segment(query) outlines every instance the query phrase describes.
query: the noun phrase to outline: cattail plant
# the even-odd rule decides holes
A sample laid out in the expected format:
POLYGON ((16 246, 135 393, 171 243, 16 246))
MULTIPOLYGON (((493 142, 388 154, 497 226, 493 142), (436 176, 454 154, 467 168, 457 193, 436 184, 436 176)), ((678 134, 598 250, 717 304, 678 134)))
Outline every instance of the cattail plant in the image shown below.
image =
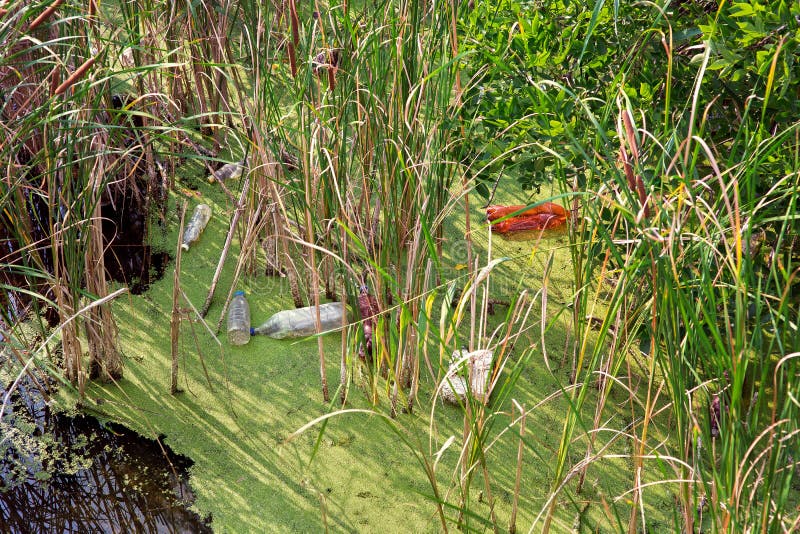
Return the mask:
MULTIPOLYGON (((398 24, 378 25, 366 32, 355 31, 355 21, 362 15, 347 3, 329 5, 326 11, 311 14, 290 1, 279 14, 251 9, 244 21, 252 51, 268 49, 267 59, 254 65, 255 108, 245 110, 251 119, 255 145, 269 158, 253 166, 254 171, 278 164, 283 147, 297 147, 299 154, 299 170, 270 169, 263 193, 276 206, 277 226, 271 230, 280 241, 279 248, 297 306, 318 303, 321 290, 328 296, 357 295, 360 286, 366 282, 382 311, 371 333, 374 369, 385 368, 396 389, 385 391, 396 408, 416 375, 419 345, 415 326, 419 313, 417 297, 427 290, 420 275, 437 246, 438 230, 452 205, 446 192, 457 175, 457 166, 441 158, 452 132, 438 126, 451 115, 450 94, 455 80, 451 49, 439 37, 448 35, 451 13, 446 9, 424 24, 422 8, 413 3, 380 6, 379 14, 398 24), (317 57, 330 51, 325 77, 317 57), (274 65, 290 64, 285 76, 275 76, 274 65), (263 31, 263 20, 276 21, 270 32, 263 31), (426 50, 426 61, 419 61, 419 49, 426 50), (388 39, 397 45, 385 46, 388 39), (283 36, 278 43, 273 34, 283 36)), ((325 359, 320 346, 321 371, 325 359)))
MULTIPOLYGON (((779 267, 762 256, 750 238, 766 225, 775 237, 772 250, 784 249, 783 258, 789 258, 785 235, 794 231, 787 217, 795 201, 785 193, 797 184, 796 169, 776 179, 759 198, 758 170, 766 156, 796 162, 796 125, 760 143, 737 142, 731 147, 736 155, 722 157, 698 134, 707 128, 696 97, 705 75, 703 62, 695 80, 695 97, 683 122, 648 131, 635 118, 628 98, 615 99, 618 149, 606 139, 603 153, 589 160, 596 183, 588 189, 593 201, 583 201, 580 246, 576 246, 574 331, 577 336, 573 372, 577 389, 565 421, 549 506, 539 516, 546 531, 555 517, 555 499, 574 475, 581 475, 603 461, 591 432, 588 436, 584 462, 570 466, 569 457, 582 427, 598 429, 612 376, 626 385, 643 379, 642 398, 629 391, 633 425, 623 430, 631 439, 633 472, 627 527, 633 533, 645 522, 645 478, 657 467, 648 465, 655 458, 671 458, 682 530, 693 531, 698 527, 698 508, 709 507, 702 517, 718 528, 747 529, 759 524, 766 529, 789 524, 773 510, 785 509, 788 494, 782 490, 794 475, 785 464, 790 453, 785 444, 797 430, 784 416, 796 410, 773 393, 794 388, 785 373, 795 364, 796 336, 777 326, 796 314, 782 305, 793 283, 791 278, 767 274, 779 267), (600 340, 610 340, 610 345, 595 342, 586 319, 596 310, 597 295, 611 280, 614 290, 601 321, 600 340), (593 420, 586 420, 581 414, 594 373, 603 378, 593 420), (654 166, 662 180, 647 183, 642 177, 647 166, 654 166), (631 372, 630 359, 643 359, 640 372, 631 372), (670 429, 661 428, 663 412, 670 413, 670 429), (587 262, 584 247, 601 251, 587 262), (666 442, 650 436, 666 434, 666 442), (662 135, 678 140, 670 145, 662 135), (760 401, 765 395, 774 402, 760 401)), ((603 121, 584 108, 596 125, 603 121)), ((589 153, 587 145, 573 148, 589 153)))
POLYGON ((110 292, 105 261, 108 244, 103 232, 103 207, 111 203, 120 189, 139 187, 133 184, 141 172, 130 172, 137 150, 121 143, 108 112, 111 97, 107 78, 103 78, 106 53, 98 47, 94 13, 86 17, 57 1, 28 25, 48 46, 35 46, 31 40, 7 30, 28 23, 21 12, 15 12, 0 37, 6 50, 15 51, 3 56, 0 68, 3 88, 11 97, 4 105, 2 115, 10 132, 14 132, 2 146, 4 160, 11 162, 4 185, 7 197, 17 203, 16 215, 4 219, 3 231, 13 238, 12 255, 8 259, 13 269, 39 270, 38 280, 26 279, 28 294, 45 297, 33 299, 33 303, 48 302, 56 311, 60 321, 65 375, 83 394, 88 378, 100 378, 108 382, 122 377, 123 365, 117 341, 117 326, 107 303, 92 307, 78 320, 72 320, 88 299, 104 299, 110 292), (86 339, 87 359, 79 339, 81 327, 86 339))

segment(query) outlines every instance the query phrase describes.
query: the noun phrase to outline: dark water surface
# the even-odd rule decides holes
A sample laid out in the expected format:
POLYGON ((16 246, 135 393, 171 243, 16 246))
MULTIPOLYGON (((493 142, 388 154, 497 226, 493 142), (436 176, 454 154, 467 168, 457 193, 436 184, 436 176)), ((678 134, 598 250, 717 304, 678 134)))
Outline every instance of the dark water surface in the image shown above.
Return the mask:
POLYGON ((190 459, 173 453, 157 441, 144 438, 121 426, 105 424, 90 416, 71 417, 52 412, 35 389, 25 382, 10 397, 0 420, 1 435, 0 442, 0 533, 211 533, 210 518, 205 520, 187 508, 194 498, 188 485, 188 468, 193 464, 190 459))

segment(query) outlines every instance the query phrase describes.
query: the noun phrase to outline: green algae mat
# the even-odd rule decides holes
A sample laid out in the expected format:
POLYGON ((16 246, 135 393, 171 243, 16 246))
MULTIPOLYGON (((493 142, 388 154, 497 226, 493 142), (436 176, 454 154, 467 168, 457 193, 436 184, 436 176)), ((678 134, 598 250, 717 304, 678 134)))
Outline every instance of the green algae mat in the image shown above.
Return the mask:
MULTIPOLYGON (((432 467, 449 529, 455 527, 460 499, 460 456, 465 431, 462 408, 431 401, 436 384, 423 369, 419 397, 413 412, 390 418, 386 396, 373 408, 357 377, 348 395, 347 413, 334 415, 296 435, 304 425, 337 410, 341 338, 337 333, 323 337, 332 404, 322 402, 317 340, 277 340, 257 335, 246 346, 229 346, 223 329, 215 338, 187 305, 180 336, 179 394, 169 394, 171 362, 170 326, 174 261, 144 295, 120 297, 114 305, 126 367, 124 379, 117 384, 91 386, 86 404, 91 409, 148 437, 159 437, 176 452, 192 458, 191 482, 196 498, 194 508, 204 517, 210 514, 215 532, 441 532, 442 528, 423 457, 432 467)), ((502 302, 522 286, 534 293, 541 289, 543 273, 548 264, 548 329, 542 334, 540 318, 531 317, 531 339, 544 340, 549 357, 539 348, 529 350, 512 397, 528 410, 516 521, 519 531, 528 531, 549 501, 553 465, 568 403, 563 399, 569 376, 569 361, 564 357, 567 334, 565 307, 571 297, 568 240, 564 234, 541 242, 492 241, 492 256, 511 258, 494 273, 498 309, 491 321, 500 322, 506 314, 502 302)), ((512 403, 491 407, 493 426, 485 441, 490 498, 482 474, 474 477, 465 521, 468 530, 491 530, 492 512, 500 528, 508 528, 512 508, 520 436, 518 426, 510 427, 512 403)), ((578 499, 560 492, 555 530, 615 530, 615 516, 626 513, 625 490, 632 487, 628 442, 609 443, 609 457, 591 466, 578 499)), ((205 300, 234 208, 215 187, 202 184, 196 194, 171 199, 169 229, 163 245, 173 252, 178 239, 179 204, 188 197, 190 211, 198 201, 210 204, 215 215, 197 244, 182 255, 180 284, 191 304, 199 309, 205 300)), ((236 287, 247 293, 254 326, 293 304, 285 277, 243 276, 236 287)), ((448 223, 442 268, 455 279, 463 275, 465 252, 463 217, 456 215, 448 223)), ((236 240, 206 320, 214 331, 233 276, 238 244, 236 240)), ((482 211, 473 207, 473 237, 484 262, 489 242, 482 211)), ((660 497, 648 515, 655 526, 670 512, 660 497)), ((606 415, 610 424, 621 428, 631 416, 623 411, 606 415)))

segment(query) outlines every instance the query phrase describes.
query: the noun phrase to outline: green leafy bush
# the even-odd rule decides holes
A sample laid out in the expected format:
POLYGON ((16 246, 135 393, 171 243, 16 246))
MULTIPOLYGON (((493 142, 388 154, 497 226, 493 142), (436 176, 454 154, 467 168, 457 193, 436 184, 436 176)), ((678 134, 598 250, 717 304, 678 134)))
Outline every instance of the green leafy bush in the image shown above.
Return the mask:
POLYGON ((797 59, 800 48, 800 4, 785 2, 739 2, 718 6, 712 2, 665 2, 662 6, 598 1, 593 5, 565 2, 478 1, 462 11, 459 25, 469 81, 466 88, 461 113, 468 130, 458 150, 460 159, 468 165, 479 193, 487 196, 493 183, 502 176, 514 178, 523 188, 535 188, 551 179, 554 166, 564 166, 568 172, 582 172, 585 155, 569 149, 572 139, 584 137, 591 129, 571 118, 578 114, 571 93, 600 116, 609 117, 619 86, 647 125, 662 132, 687 129, 690 116, 686 113, 706 45, 710 56, 706 69, 715 75, 705 77, 700 92, 701 112, 707 112, 702 132, 725 160, 738 136, 758 131, 757 141, 787 125, 798 116, 797 102, 799 93, 797 59), (547 88, 549 95, 546 99, 536 85, 547 88))

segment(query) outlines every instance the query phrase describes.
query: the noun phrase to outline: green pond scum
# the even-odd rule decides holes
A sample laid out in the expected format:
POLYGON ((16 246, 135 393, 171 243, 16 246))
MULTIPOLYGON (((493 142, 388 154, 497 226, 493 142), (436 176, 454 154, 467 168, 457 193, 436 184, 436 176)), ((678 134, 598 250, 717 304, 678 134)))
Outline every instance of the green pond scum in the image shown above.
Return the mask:
MULTIPOLYGON (((218 532, 595 532, 796 531, 800 525, 800 341, 799 120, 800 2, 661 2, 381 1, 168 3, 112 0, 105 2, 0 2, 0 123, 3 127, 0 225, 3 351, 13 366, 2 384, 11 392, 24 366, 39 365, 61 381, 60 408, 87 412, 162 442, 189 459, 195 509, 218 532), (277 312, 329 300, 347 300, 353 324, 342 334, 292 341, 259 336, 233 348, 225 335, 224 301, 237 289, 247 293, 253 326, 277 312), (541 200, 569 209, 568 228, 515 240, 491 235, 482 204, 531 206, 541 200), (463 349, 494 349, 494 383, 489 403, 443 404, 441 380, 463 349), (179 220, 203 203, 214 213, 205 231, 180 255, 179 220), (216 283, 205 323, 196 313, 216 283), (372 370, 358 355, 383 359, 372 370)), ((19 430, 35 435, 37 427, 18 417, 19 430)))
MULTIPOLYGON (((322 401, 316 340, 277 340, 257 335, 245 346, 229 346, 223 329, 213 338, 184 301, 181 305, 187 312, 180 328, 179 395, 170 395, 170 323, 174 261, 144 295, 119 297, 112 307, 120 328, 120 344, 125 357, 125 379, 111 385, 92 384, 87 394, 89 409, 149 437, 161 435, 174 452, 192 458, 191 485, 196 497, 194 508, 203 518, 210 514, 215 532, 315 532, 436 532, 441 530, 431 486, 419 458, 420 452, 437 459, 436 476, 441 500, 458 505, 457 469, 465 419, 461 407, 430 402, 436 385, 424 371, 415 410, 388 420, 388 400, 385 394, 374 408, 368 401, 363 375, 356 377, 348 395, 347 409, 364 410, 335 415, 299 434, 294 433, 309 422, 339 409, 339 393, 332 389, 331 404, 322 401), (452 436, 454 442, 440 451, 452 436)), ((492 241, 492 255, 511 257, 493 276, 495 310, 489 321, 497 326, 505 317, 509 298, 525 287, 533 294, 542 288, 542 271, 551 264, 548 282, 550 324, 546 332, 547 362, 539 346, 539 318, 531 318, 535 328, 514 349, 504 374, 508 375, 516 361, 522 366, 512 399, 528 409, 517 516, 518 529, 528 529, 546 504, 563 416, 568 407, 563 395, 569 379, 569 362, 565 355, 567 307, 571 295, 568 238, 563 234, 537 242, 492 241)), ((632 486, 628 441, 599 437, 621 456, 592 464, 580 495, 561 492, 555 527, 615 530, 614 514, 624 517, 630 510, 623 494, 632 486)), ((201 184, 196 192, 184 190, 171 199, 168 231, 161 242, 177 244, 180 206, 188 199, 188 212, 199 201, 211 205, 214 215, 198 242, 182 256, 180 286, 196 309, 204 302, 224 242, 233 208, 218 188, 201 184)), ((493 405, 486 457, 497 524, 507 526, 512 507, 519 431, 509 426, 511 401, 502 406, 493 405)), ((254 325, 292 304, 286 277, 242 276, 236 287, 247 293, 254 325)), ((442 270, 457 281, 464 271, 464 222, 457 217, 447 222, 442 270)), ((482 477, 475 477, 470 490, 468 530, 489 530, 490 511, 482 477)), ((238 245, 235 239, 206 321, 214 331, 232 279, 238 245)), ((646 491, 647 520, 657 523, 669 520, 671 498, 663 486, 646 491)), ((329 384, 338 385, 341 342, 339 333, 323 336, 329 384)), ((475 253, 485 260, 489 236, 479 207, 472 208, 475 253)), ((610 425, 621 429, 630 418, 628 409, 607 413, 610 425)), ((456 520, 456 512, 444 506, 449 521, 456 520)), ((64 393, 62 402, 73 405, 75 399, 64 393)))

